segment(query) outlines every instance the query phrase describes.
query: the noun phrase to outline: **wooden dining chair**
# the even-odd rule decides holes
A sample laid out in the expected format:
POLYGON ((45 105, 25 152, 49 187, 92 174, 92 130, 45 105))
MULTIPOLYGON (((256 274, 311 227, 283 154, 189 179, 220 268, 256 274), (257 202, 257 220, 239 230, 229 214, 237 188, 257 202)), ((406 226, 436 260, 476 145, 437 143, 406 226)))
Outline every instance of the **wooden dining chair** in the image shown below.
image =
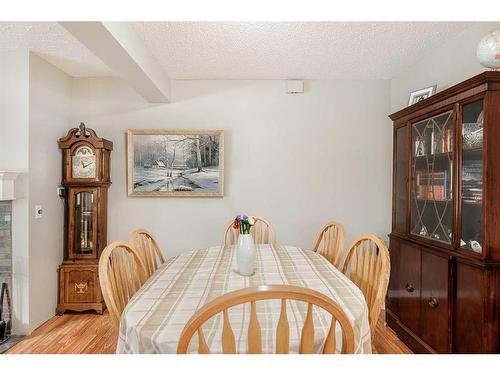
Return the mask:
POLYGON ((121 241, 115 241, 106 247, 101 254, 99 261, 99 280, 103 296, 111 316, 117 325, 119 325, 122 312, 131 298, 142 285, 146 278, 146 271, 143 262, 138 253, 131 244, 121 241))
POLYGON ((251 304, 247 336, 247 354, 258 354, 262 352, 262 341, 260 324, 257 317, 257 301, 276 299, 281 300, 281 310, 276 332, 276 354, 285 354, 289 353, 289 337, 290 331, 286 308, 286 300, 301 301, 307 303, 307 312, 301 333, 300 346, 300 354, 312 353, 314 348, 313 305, 321 308, 331 314, 332 318, 329 330, 322 349, 322 354, 334 354, 336 350, 336 321, 340 324, 342 332, 342 340, 341 353, 350 354, 354 352, 354 338, 353 329, 346 315, 337 303, 327 296, 311 289, 288 285, 263 285, 254 287, 237 290, 223 295, 206 304, 193 315, 184 328, 181 334, 177 349, 177 354, 186 354, 192 337, 196 332, 198 337, 198 354, 209 354, 209 349, 203 333, 202 325, 212 317, 222 312, 223 316, 222 341, 222 351, 226 354, 234 354, 236 350, 236 344, 234 334, 230 322, 228 308, 247 303, 251 304))
POLYGON ((317 252, 323 256, 338 269, 342 258, 343 247, 344 245, 345 231, 343 225, 340 223, 333 221, 326 224, 319 233, 313 251, 317 252))
POLYGON ((385 297, 388 285, 390 273, 390 261, 389 252, 387 247, 380 238, 372 234, 366 234, 361 236, 353 242, 348 251, 342 270, 351 280, 355 284, 360 288, 366 300, 369 311, 369 319, 370 329, 373 337, 374 332, 385 297))
POLYGON ((157 242, 151 233, 145 229, 137 229, 132 233, 130 241, 141 258, 146 270, 146 277, 148 278, 157 270, 159 266, 165 262, 165 259, 163 255, 157 242))
MULTIPOLYGON (((273 226, 266 220, 262 218, 254 216, 255 220, 255 224, 251 227, 250 232, 252 235, 256 244, 275 244, 276 238, 275 232, 273 226)), ((233 228, 233 221, 229 223, 224 232, 223 246, 236 244, 239 236, 239 230, 233 228)))

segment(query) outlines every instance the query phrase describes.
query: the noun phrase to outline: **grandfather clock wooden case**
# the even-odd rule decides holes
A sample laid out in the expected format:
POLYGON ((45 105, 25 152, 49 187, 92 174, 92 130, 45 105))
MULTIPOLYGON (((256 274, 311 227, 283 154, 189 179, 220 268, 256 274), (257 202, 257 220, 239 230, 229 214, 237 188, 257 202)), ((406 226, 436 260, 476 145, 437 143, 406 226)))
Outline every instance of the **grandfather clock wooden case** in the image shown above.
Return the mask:
POLYGON ((388 324, 413 351, 419 353, 500 353, 500 72, 485 72, 391 115, 394 122, 393 205, 393 222, 390 237, 391 275, 386 303, 388 324))
POLYGON ((112 141, 97 137, 96 133, 82 123, 79 128, 72 128, 67 135, 59 140, 58 144, 63 153, 62 174, 62 185, 65 189, 65 225, 64 229, 65 249, 64 260, 59 269, 59 301, 56 313, 61 314, 67 310, 76 311, 94 310, 98 313, 102 313, 105 308, 98 277, 98 264, 100 255, 107 242, 107 197, 110 184, 110 154, 113 148, 112 141))

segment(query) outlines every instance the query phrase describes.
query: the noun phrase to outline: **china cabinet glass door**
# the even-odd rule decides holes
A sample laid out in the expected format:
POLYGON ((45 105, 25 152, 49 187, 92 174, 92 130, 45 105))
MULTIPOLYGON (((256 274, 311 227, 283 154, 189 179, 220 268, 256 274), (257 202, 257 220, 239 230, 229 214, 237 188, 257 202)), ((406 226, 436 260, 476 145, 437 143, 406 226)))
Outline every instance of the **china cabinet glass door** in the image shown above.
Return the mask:
POLYGON ((460 244, 461 248, 479 253, 482 253, 482 218, 483 212, 482 208, 483 200, 483 101, 481 100, 462 106, 462 156, 461 179, 461 237, 460 244))
POLYGON ((75 208, 74 212, 75 216, 74 220, 75 224, 74 253, 78 255, 92 254, 94 249, 94 233, 96 229, 94 226, 94 207, 95 197, 93 191, 82 191, 75 194, 75 208))
POLYGON ((396 151, 395 160, 395 197, 394 206, 395 212, 394 229, 400 233, 406 233, 407 217, 408 188, 407 184, 408 180, 408 126, 403 126, 396 129, 395 134, 396 151))
POLYGON ((412 164, 411 225, 410 230, 412 234, 450 244, 452 243, 453 203, 452 199, 453 173, 453 111, 449 111, 412 124, 412 164))

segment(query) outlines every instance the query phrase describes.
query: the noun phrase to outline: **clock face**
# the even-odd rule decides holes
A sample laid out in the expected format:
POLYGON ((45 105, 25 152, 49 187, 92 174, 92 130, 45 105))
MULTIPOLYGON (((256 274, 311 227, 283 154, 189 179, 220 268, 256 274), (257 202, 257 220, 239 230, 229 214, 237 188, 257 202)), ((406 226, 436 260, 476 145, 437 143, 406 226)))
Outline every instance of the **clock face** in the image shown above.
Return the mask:
POLYGON ((72 178, 96 178, 96 158, 91 148, 87 146, 82 146, 77 149, 75 153, 72 157, 72 178))

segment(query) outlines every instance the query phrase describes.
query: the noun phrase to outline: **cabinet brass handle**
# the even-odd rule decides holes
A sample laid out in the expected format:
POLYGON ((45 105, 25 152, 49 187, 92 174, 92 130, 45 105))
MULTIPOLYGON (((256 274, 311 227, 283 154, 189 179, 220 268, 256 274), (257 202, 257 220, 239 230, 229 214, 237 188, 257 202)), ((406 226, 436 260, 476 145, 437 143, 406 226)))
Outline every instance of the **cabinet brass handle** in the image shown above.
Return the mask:
POLYGON ((409 293, 413 293, 414 292, 414 288, 413 285, 412 285, 408 283, 407 283, 405 287, 405 288, 409 293))
POLYGON ((439 305, 439 303, 437 299, 433 297, 428 299, 428 305, 432 308, 437 308, 439 305))

